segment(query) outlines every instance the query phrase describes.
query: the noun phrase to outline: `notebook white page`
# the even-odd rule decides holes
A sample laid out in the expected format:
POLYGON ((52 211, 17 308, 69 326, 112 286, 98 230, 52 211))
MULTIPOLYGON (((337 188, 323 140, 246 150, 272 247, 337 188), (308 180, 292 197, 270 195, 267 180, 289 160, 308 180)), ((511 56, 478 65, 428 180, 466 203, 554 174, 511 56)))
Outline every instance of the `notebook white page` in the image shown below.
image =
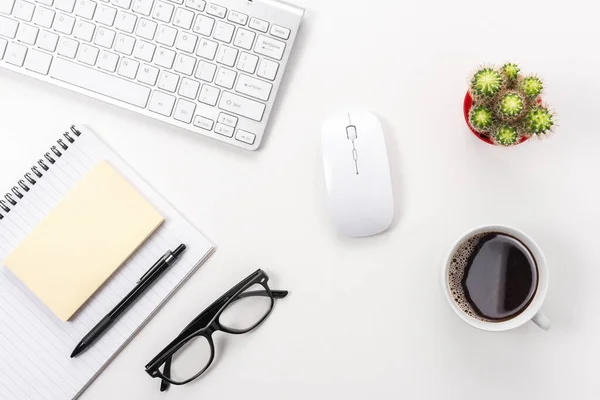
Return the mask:
POLYGON ((44 177, 31 176, 36 180, 23 195, 8 213, 0 210, 4 217, 0 222, 0 398, 25 400, 70 399, 78 397, 92 381, 172 295, 215 250, 210 242, 178 213, 164 198, 155 191, 93 132, 85 126, 77 126, 82 133, 78 138, 70 132, 75 143, 69 143, 63 135, 63 142, 69 147, 67 151, 57 146, 63 156, 57 157, 51 153, 55 164, 45 163, 50 167, 48 171, 38 168, 44 177), (53 209, 72 186, 100 160, 106 160, 162 214, 166 221, 150 238, 94 295, 69 322, 63 322, 57 317, 23 285, 1 261, 17 246, 45 215, 53 209), (166 272, 96 343, 78 357, 71 359, 70 354, 82 337, 124 297, 154 262, 168 250, 172 250, 183 242, 188 248, 179 261, 166 272))

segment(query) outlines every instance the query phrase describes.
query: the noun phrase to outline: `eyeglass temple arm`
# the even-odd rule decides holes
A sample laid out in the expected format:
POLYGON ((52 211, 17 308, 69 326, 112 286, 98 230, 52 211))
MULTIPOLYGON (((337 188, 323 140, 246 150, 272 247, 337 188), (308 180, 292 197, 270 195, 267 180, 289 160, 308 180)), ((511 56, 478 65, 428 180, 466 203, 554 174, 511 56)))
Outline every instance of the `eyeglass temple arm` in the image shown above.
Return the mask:
MULTIPOLYGON (((248 297, 261 296, 269 297, 269 295, 266 290, 260 290, 256 291, 245 292, 237 296, 236 297, 235 301, 248 297)), ((275 299, 281 299, 286 297, 290 293, 285 290, 272 290, 271 293, 275 299)), ((172 357, 170 357, 166 360, 163 371, 163 375, 170 378, 170 372, 172 357)), ((164 392, 169 388, 170 384, 169 382, 163 379, 161 382, 160 392, 164 392)), ((211 311, 212 307, 201 314, 212 315, 211 311)), ((219 304, 216 304, 212 306, 216 308, 219 304)), ((203 316, 199 316, 200 319, 203 316)))

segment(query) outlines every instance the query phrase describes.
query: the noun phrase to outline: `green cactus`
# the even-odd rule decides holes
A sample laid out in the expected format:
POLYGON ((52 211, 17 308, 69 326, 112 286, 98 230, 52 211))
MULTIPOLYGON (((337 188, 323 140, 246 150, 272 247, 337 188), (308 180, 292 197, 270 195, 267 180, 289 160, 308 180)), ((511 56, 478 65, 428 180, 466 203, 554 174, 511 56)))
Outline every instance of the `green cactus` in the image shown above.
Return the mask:
POLYGON ((524 124, 527 132, 532 134, 539 135, 544 134, 551 130, 554 124, 553 115, 547 107, 539 106, 535 106, 530 109, 525 118, 524 124))
POLYGON ((494 122, 494 117, 492 109, 490 107, 483 105, 472 108, 469 114, 469 121, 472 127, 476 130, 480 132, 489 132, 494 122))
POLYGON ((506 79, 507 83, 511 84, 511 85, 515 83, 517 81, 520 70, 517 64, 511 63, 507 63, 507 64, 502 65, 501 70, 506 79))
POLYGON ((477 70, 471 79, 469 92, 473 101, 471 108, 468 114, 468 121, 471 128, 482 135, 490 138, 495 144, 503 146, 515 145, 522 142, 522 138, 527 138, 533 135, 540 136, 553 130, 555 116, 548 107, 540 105, 540 99, 544 86, 542 80, 534 75, 522 76, 518 65, 513 63, 506 63, 501 68, 484 67, 477 70))
POLYGON ((495 131, 493 136, 495 140, 495 142, 499 144, 504 146, 508 146, 516 144, 520 136, 517 128, 513 126, 504 124, 497 127, 495 131))
POLYGON ((471 85, 472 94, 476 97, 491 98, 501 91, 503 83, 502 77, 499 72, 491 68, 482 68, 475 73, 472 80, 471 85))
POLYGON ((541 93, 543 89, 543 83, 540 78, 534 76, 530 76, 522 79, 521 84, 520 82, 520 87, 523 93, 527 96, 531 98, 537 98, 541 93))

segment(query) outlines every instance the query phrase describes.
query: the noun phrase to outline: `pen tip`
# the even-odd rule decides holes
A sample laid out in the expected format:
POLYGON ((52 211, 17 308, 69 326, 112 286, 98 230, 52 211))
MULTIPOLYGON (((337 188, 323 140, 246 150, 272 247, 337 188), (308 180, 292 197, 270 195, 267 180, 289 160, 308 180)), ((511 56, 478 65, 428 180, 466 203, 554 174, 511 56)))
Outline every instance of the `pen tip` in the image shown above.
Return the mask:
POLYGON ((83 349, 79 344, 73 351, 71 355, 70 354, 70 358, 74 358, 75 357, 81 353, 83 349))

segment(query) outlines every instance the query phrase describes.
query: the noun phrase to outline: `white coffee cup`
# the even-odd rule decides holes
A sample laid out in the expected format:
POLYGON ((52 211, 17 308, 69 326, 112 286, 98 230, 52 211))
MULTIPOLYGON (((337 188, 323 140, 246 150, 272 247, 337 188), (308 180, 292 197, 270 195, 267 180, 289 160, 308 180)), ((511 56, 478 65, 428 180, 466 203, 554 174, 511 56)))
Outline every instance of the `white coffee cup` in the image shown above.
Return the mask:
POLYGON ((474 327, 482 330, 491 331, 504 331, 516 328, 531 320, 533 322, 544 331, 550 329, 551 325, 550 320, 539 311, 547 295, 549 277, 547 264, 544 256, 538 245, 528 236, 524 233, 516 229, 503 226, 491 225, 481 227, 470 231, 462 236, 453 246, 445 262, 443 270, 443 285, 446 298, 451 307, 462 320, 474 327), (473 236, 488 232, 499 232, 513 237, 521 241, 531 252, 536 262, 538 271, 538 285, 534 296, 527 308, 517 315, 508 320, 500 322, 491 322, 485 321, 472 317, 461 309, 455 301, 450 292, 450 287, 448 281, 449 270, 454 254, 460 245, 473 236))

